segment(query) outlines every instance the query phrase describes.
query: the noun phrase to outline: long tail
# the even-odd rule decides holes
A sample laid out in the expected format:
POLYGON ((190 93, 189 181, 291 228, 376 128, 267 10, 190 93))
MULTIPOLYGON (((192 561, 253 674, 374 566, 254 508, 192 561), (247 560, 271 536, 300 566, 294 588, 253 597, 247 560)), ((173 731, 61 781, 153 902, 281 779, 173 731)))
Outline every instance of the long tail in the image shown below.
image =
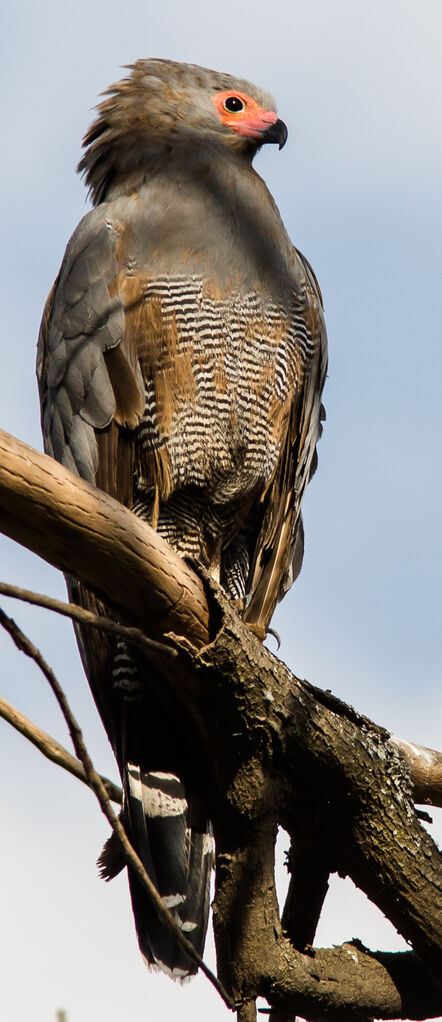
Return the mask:
MULTIPOLYGON (((91 686, 115 752, 123 783, 123 803, 122 818, 134 846, 158 892, 195 949, 202 955, 208 921, 210 877, 213 855, 213 836, 201 795, 194 788, 201 781, 201 769, 191 728, 185 728, 181 714, 177 719, 158 701, 151 668, 124 642, 111 643, 82 632, 81 647, 91 686)), ((195 964, 179 948, 169 932, 160 922, 147 894, 129 867, 128 872, 133 911, 140 949, 148 965, 162 969, 174 977, 183 978, 196 972, 195 964)), ((111 837, 106 843, 98 861, 101 876, 109 881, 126 866, 118 839, 111 837)), ((81 601, 89 607, 94 599, 84 590, 81 601)))
MULTIPOLYGON (((213 855, 213 839, 210 826, 196 798, 187 799, 183 784, 174 774, 159 772, 145 772, 133 763, 127 763, 125 785, 126 804, 131 836, 137 850, 166 907, 170 909, 178 923, 199 954, 203 953, 208 918, 210 877, 213 855)), ((174 978, 183 978, 196 972, 196 966, 179 947, 168 930, 161 924, 149 899, 133 872, 129 868, 129 882, 135 922, 140 949, 147 963, 166 972, 174 978)))

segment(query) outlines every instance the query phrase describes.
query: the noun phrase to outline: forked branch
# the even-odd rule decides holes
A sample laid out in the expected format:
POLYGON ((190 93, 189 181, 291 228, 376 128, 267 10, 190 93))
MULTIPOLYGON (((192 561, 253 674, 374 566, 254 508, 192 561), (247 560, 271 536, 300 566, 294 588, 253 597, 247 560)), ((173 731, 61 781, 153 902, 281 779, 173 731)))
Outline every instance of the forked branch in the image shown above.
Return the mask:
MULTIPOLYGON (((123 623, 140 628, 147 637, 162 640, 165 633, 176 654, 174 659, 151 647, 142 654, 155 663, 172 698, 192 716, 207 766, 207 800, 217 842, 217 890, 214 916, 220 977, 244 1017, 252 1017, 255 998, 263 994, 279 1012, 333 1020, 403 1017, 398 1000, 407 1005, 407 1018, 433 1017, 442 1013, 442 876, 440 854, 414 812, 410 776, 404 764, 412 757, 394 744, 388 733, 329 695, 296 678, 254 638, 219 592, 202 580, 145 524, 105 495, 77 479, 57 464, 3 434, 0 438, 0 528, 60 568, 78 576, 111 606, 123 623), (303 943, 302 928, 283 934, 273 883, 273 843, 277 824, 281 823, 293 837, 302 871, 303 808, 307 803, 315 807, 308 838, 321 848, 320 880, 324 887, 328 871, 349 875, 413 945, 419 957, 371 955, 353 943, 329 952, 293 947, 303 943)), ((292 896, 299 906, 299 881, 294 874, 292 896)), ((313 916, 304 932, 314 929, 313 916)))

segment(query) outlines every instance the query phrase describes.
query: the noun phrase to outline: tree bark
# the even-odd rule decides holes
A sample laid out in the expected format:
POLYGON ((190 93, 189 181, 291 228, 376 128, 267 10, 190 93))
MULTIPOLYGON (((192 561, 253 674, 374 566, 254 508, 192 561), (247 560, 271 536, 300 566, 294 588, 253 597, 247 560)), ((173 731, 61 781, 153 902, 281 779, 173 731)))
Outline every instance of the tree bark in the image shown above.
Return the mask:
POLYGON ((388 734, 335 699, 330 709, 330 697, 296 678, 261 645, 219 594, 225 620, 213 643, 196 655, 183 640, 176 642, 182 664, 164 668, 177 697, 198 710, 194 715, 211 769, 208 796, 218 852, 215 924, 220 972, 223 983, 239 999, 248 1000, 252 990, 267 993, 288 952, 280 924, 273 879, 273 845, 276 823, 281 823, 295 839, 302 816, 298 817, 298 791, 315 806, 317 821, 316 838, 330 870, 348 876, 377 904, 431 969, 436 980, 442 975, 442 882, 440 853, 414 813, 409 777, 388 734), (247 924, 233 912, 237 905, 247 906, 247 924))
POLYGON ((158 664, 171 697, 192 716, 207 766, 205 790, 217 844, 216 894, 214 920, 220 978, 237 1003, 239 1020, 253 1020, 257 995, 265 996, 283 1019, 300 1012, 307 1019, 429 1018, 442 1013, 442 875, 440 854, 414 811, 412 784, 404 759, 388 733, 338 700, 294 676, 254 636, 217 589, 205 578, 201 579, 149 527, 104 494, 77 479, 53 461, 1 433, 0 438, 0 529, 55 565, 79 578, 115 609, 124 622, 142 628, 148 637, 166 634, 177 655, 174 660, 153 649, 148 661, 158 664), (354 942, 332 950, 311 950, 310 945, 331 871, 348 874, 412 944, 414 952, 389 956, 370 953, 354 942), (274 838, 279 823, 292 835, 292 877, 289 902, 281 924, 274 885, 274 838), (308 847, 321 850, 309 863, 308 847), (310 895, 303 897, 307 878, 310 895), (294 907, 304 918, 294 919, 294 907))
POLYGON ((404 740, 392 735, 391 740, 397 747, 403 759, 407 762, 414 787, 414 800, 419 803, 442 807, 442 753, 404 740))

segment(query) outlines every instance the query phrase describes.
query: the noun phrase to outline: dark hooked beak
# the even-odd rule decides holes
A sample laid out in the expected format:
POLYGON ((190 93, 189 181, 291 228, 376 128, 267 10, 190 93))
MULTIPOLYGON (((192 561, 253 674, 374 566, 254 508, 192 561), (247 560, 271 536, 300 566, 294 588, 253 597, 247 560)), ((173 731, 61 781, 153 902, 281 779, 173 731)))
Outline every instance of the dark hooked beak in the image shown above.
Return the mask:
POLYGON ((275 123, 269 126, 261 135, 261 139, 262 143, 277 143, 281 150, 287 141, 288 134, 288 130, 284 122, 279 118, 275 123))

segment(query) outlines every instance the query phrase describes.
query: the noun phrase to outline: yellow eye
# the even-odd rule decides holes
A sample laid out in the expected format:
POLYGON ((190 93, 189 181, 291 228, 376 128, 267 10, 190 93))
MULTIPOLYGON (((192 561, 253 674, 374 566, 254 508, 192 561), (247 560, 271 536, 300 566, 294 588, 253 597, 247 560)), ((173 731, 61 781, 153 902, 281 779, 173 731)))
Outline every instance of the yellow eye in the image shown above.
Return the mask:
POLYGON ((236 96, 229 96, 223 101, 223 106, 225 110, 231 113, 238 113, 244 110, 245 105, 242 99, 236 96))

